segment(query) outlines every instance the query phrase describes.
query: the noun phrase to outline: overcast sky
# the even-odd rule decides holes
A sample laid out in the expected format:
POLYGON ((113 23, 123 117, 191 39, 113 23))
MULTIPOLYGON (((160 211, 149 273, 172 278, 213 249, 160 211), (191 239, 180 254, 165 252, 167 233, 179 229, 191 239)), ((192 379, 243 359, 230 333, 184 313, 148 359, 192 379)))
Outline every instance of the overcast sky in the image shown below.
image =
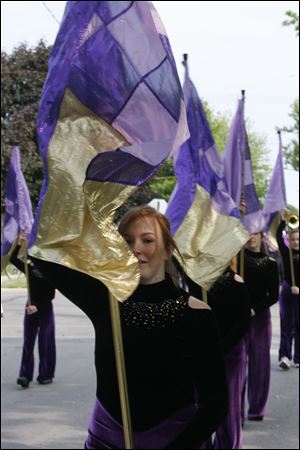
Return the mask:
MULTIPOLYGON (((299 13, 299 1, 192 1, 153 1, 163 21, 169 37, 177 64, 179 75, 183 80, 182 53, 189 53, 190 74, 201 98, 207 100, 209 105, 216 112, 228 112, 234 114, 241 88, 246 90, 246 116, 251 122, 253 131, 267 137, 271 165, 276 160, 278 147, 276 128, 292 124, 289 117, 290 105, 299 94, 299 41, 296 37, 293 27, 283 27, 282 23, 285 18, 285 12, 290 9, 299 13)), ((65 1, 1 1, 1 49, 9 52, 22 41, 33 47, 42 37, 49 44, 53 44, 59 25, 46 8, 46 5, 60 22, 64 9, 65 1)), ((299 206, 299 188, 298 173, 288 170, 286 176, 288 202, 299 206)), ((285 143, 288 136, 282 135, 285 143)))

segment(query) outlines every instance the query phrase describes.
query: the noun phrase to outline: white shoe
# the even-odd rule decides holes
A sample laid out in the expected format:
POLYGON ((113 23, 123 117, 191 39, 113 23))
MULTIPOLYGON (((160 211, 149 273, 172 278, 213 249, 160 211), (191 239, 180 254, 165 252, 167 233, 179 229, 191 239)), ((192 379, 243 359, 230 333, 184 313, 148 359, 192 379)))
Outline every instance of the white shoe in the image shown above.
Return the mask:
POLYGON ((279 367, 280 367, 285 370, 287 370, 291 368, 291 361, 286 357, 282 357, 279 363, 279 367))
POLYGON ((299 363, 293 363, 293 367, 295 368, 299 368, 299 363))

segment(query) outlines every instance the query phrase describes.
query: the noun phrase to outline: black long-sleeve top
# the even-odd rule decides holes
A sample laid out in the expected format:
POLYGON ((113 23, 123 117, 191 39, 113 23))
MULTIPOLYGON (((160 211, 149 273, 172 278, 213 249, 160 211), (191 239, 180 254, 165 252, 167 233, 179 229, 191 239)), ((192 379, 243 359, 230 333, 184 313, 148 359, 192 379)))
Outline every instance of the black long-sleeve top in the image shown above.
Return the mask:
MULTIPOLYGON (((219 327, 224 350, 225 353, 229 352, 247 333, 250 323, 251 315, 250 300, 249 295, 244 283, 236 281, 234 277, 235 274, 229 267, 211 287, 207 293, 207 300, 215 315, 219 327)), ((197 284, 187 277, 187 283, 189 288, 189 292, 198 299, 201 295, 201 287, 197 284)))
POLYGON ((250 299, 251 307, 255 312, 256 315, 264 311, 277 302, 279 291, 279 280, 278 267, 276 261, 262 252, 253 252, 245 248, 244 255, 245 261, 244 259, 245 272, 244 279, 246 287, 250 294, 250 299))
MULTIPOLYGON (((48 307, 55 295, 55 289, 48 280, 43 275, 33 264, 31 259, 28 264, 29 284, 30 296, 31 304, 36 306, 40 310, 48 307)), ((14 250, 10 258, 10 262, 19 270, 25 274, 25 263, 18 258, 18 254, 21 247, 20 245, 17 245, 14 250)))
MULTIPOLYGON (((282 233, 286 225, 285 221, 281 221, 277 229, 276 235, 277 241, 281 256, 284 270, 284 278, 291 287, 292 283, 291 268, 290 261, 289 248, 285 245, 282 233)), ((292 249, 293 262, 295 281, 296 286, 299 286, 299 252, 292 249)))
MULTIPOLYGON (((211 310, 193 309, 187 305, 189 294, 175 287, 168 276, 164 281, 150 285, 140 285, 131 297, 120 306, 123 339, 133 431, 146 430, 156 425, 173 413, 187 406, 195 403, 195 394, 199 405, 199 410, 178 437, 167 448, 194 448, 209 437, 225 416, 227 411, 227 387, 222 350, 216 323, 211 310)), ((106 409, 121 424, 121 415, 119 399, 107 288, 99 281, 85 274, 55 264, 33 259, 34 263, 62 293, 87 314, 94 326, 96 338, 95 345, 95 362, 97 378, 97 397, 106 409)))

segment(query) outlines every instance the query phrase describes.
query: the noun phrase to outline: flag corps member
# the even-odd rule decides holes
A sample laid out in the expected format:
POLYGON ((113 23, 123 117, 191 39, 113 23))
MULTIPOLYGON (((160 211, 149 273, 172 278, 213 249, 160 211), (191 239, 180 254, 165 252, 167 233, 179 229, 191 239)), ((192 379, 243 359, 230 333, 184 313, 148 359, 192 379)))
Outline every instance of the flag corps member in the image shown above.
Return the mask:
POLYGON ((262 248, 262 232, 265 226, 265 218, 261 209, 254 182, 252 170, 251 156, 244 115, 245 101, 245 91, 242 91, 242 97, 238 102, 238 107, 233 122, 224 157, 226 177, 232 193, 236 201, 240 201, 241 208, 246 207, 242 219, 243 223, 250 234, 245 250, 240 251, 242 256, 239 261, 239 273, 243 274, 245 285, 249 292, 252 316, 249 330, 245 337, 247 357, 247 374, 245 370, 245 378, 242 399, 242 414, 244 418, 244 403, 246 388, 247 386, 249 407, 248 412, 248 420, 263 420, 268 399, 270 382, 270 367, 271 329, 271 319, 270 306, 278 300, 278 291, 279 287, 278 272, 276 261, 269 257, 262 248))
POLYGON ((55 290, 37 269, 33 267, 32 262, 28 264, 27 253, 25 249, 31 231, 33 220, 32 208, 29 191, 21 167, 19 147, 13 147, 6 180, 6 210, 3 233, 4 238, 1 251, 3 267, 9 262, 26 274, 27 282, 27 302, 25 307, 23 337, 24 337, 21 363, 17 383, 24 388, 28 387, 33 378, 34 366, 34 348, 36 339, 38 335, 39 363, 37 381, 41 384, 50 384, 54 376, 56 360, 55 328, 53 308, 51 300, 54 298, 55 290), (24 258, 19 259, 17 254, 25 252, 24 258))
MULTIPOLYGON (((183 89, 191 138, 182 145, 174 160, 174 169, 177 176, 177 184, 171 197, 166 214, 170 220, 174 238, 183 256, 186 263, 184 268, 187 274, 188 285, 190 293, 198 298, 204 298, 204 288, 210 288, 207 294, 208 302, 216 316, 221 333, 222 342, 225 353, 225 363, 229 394, 229 403, 228 414, 216 431, 215 448, 240 448, 242 441, 241 406, 241 378, 244 373, 245 347, 241 340, 246 332, 250 317, 250 310, 245 297, 245 288, 241 279, 228 267, 232 259, 249 237, 240 221, 239 212, 225 185, 222 163, 201 101, 189 75, 186 53, 183 62, 185 69, 185 80, 183 89)), ((206 365, 205 358, 202 362, 206 365)), ((210 446, 208 441, 206 448, 210 446)), ((208 340, 205 345, 209 346, 208 340)))
POLYGON ((81 1, 67 3, 64 17, 49 62, 49 73, 43 89, 37 126, 40 150, 44 160, 45 176, 31 241, 31 254, 37 266, 60 291, 88 315, 95 329, 95 362, 97 377, 97 397, 85 448, 197 448, 213 431, 225 415, 227 400, 226 381, 220 342, 212 312, 202 303, 176 287, 168 273, 169 259, 176 248, 165 217, 148 207, 131 211, 121 222, 118 233, 113 223, 114 212, 137 187, 146 182, 160 166, 189 136, 182 93, 169 41, 158 15, 151 2, 110 2, 81 1), (116 332, 118 318, 122 327, 127 387, 120 381, 125 365, 115 360, 114 341, 118 343, 118 353, 121 359, 120 335, 116 332), (210 352, 200 343, 208 339, 211 344, 210 352), (210 362, 203 371, 202 358, 210 362), (110 307, 118 312, 111 318, 110 307), (117 384, 122 385, 120 400, 117 384), (109 294, 120 302, 109 299, 109 294))

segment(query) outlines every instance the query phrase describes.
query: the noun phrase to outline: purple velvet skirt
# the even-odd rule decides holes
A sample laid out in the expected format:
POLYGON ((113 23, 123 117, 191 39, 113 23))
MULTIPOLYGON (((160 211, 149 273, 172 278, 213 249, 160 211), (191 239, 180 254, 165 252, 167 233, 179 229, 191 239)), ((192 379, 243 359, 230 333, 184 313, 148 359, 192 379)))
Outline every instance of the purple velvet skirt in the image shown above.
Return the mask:
MULTIPOLYGON (((191 405, 173 414, 165 419, 156 426, 145 431, 134 432, 133 437, 135 449, 164 449, 177 435, 183 431, 186 425, 191 419, 197 411, 197 405, 191 405)), ((98 399, 96 399, 93 413, 89 425, 88 436, 85 445, 85 449, 125 449, 123 431, 122 426, 107 412, 98 399)))

